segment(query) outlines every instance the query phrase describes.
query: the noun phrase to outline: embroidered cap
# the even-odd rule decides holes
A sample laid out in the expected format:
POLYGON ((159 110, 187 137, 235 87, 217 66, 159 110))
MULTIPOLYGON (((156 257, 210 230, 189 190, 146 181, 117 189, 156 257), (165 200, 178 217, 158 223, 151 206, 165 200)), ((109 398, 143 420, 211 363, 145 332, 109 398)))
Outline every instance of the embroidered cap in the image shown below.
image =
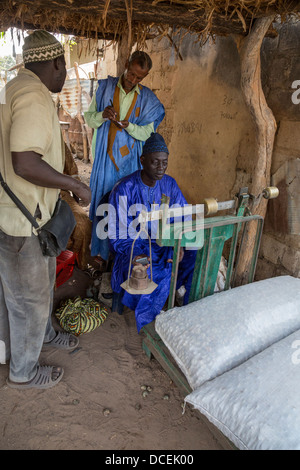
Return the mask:
POLYGON ((37 62, 41 62, 45 61, 52 60, 60 56, 64 55, 64 51, 63 47, 59 41, 51 34, 44 30, 36 30, 25 38, 23 48, 23 60, 24 64, 28 63, 37 62))
POLYGON ((168 154, 169 154, 169 152, 163 137, 160 134, 156 133, 152 133, 151 135, 146 141, 143 148, 143 155, 156 152, 164 152, 168 154))

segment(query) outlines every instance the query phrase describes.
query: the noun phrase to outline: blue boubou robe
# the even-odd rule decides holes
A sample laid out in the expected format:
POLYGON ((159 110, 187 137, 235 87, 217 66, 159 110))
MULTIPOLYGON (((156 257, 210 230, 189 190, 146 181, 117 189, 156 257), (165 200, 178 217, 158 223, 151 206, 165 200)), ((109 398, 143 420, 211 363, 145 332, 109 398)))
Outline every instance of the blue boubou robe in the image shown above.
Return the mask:
MULTIPOLYGON (((108 120, 101 125, 97 130, 95 150, 95 157, 91 174, 90 185, 92 193, 92 198, 90 208, 90 218, 93 222, 91 249, 92 257, 101 254, 100 243, 95 232, 96 225, 99 220, 96 216, 96 212, 101 200, 113 187, 116 182, 123 177, 128 175, 141 168, 140 157, 142 153, 144 142, 138 141, 128 134, 125 129, 118 129, 108 120)), ((163 119, 165 114, 164 107, 152 91, 145 86, 139 85, 140 94, 135 93, 134 99, 126 117, 129 122, 140 126, 144 126, 153 122, 155 131, 163 119)), ((99 80, 99 85, 96 94, 96 100, 98 112, 102 111, 113 102, 115 110, 119 111, 119 88, 117 85, 119 78, 110 76, 104 80, 99 80)))
MULTIPOLYGON (((108 216, 108 229, 110 249, 115 255, 112 276, 112 288, 114 292, 123 293, 122 303, 131 309, 135 311, 136 321, 138 332, 145 325, 153 321, 157 314, 162 310, 168 297, 171 279, 172 263, 166 261, 173 258, 173 247, 160 247, 156 242, 157 220, 148 224, 148 232, 151 237, 153 280, 158 286, 152 294, 138 295, 132 295, 123 290, 120 286, 127 278, 132 244, 136 234, 139 230, 137 223, 137 217, 141 210, 150 211, 155 203, 157 210, 161 204, 161 199, 163 194, 170 197, 170 206, 183 206, 187 203, 175 180, 171 176, 164 175, 162 179, 157 181, 153 189, 142 182, 140 169, 131 175, 124 178, 116 184, 110 195, 109 202, 113 207, 108 216), (128 208, 131 208, 132 215, 128 214, 128 208)), ((187 304, 191 285, 196 254, 196 250, 186 250, 183 259, 179 265, 177 288, 184 284, 186 289, 184 303, 187 304)), ((134 246, 133 257, 142 254, 149 255, 149 241, 145 234, 137 239, 134 246)), ((150 279, 150 267, 148 273, 150 279)))

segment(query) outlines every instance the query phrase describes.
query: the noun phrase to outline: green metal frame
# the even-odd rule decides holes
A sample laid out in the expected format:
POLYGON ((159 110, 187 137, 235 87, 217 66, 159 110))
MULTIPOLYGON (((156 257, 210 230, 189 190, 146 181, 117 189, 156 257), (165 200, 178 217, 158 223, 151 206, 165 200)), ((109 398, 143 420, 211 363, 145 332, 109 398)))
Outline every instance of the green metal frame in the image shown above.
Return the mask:
MULTIPOLYGON (((177 223, 167 225, 167 204, 163 212, 163 216, 159 223, 159 232, 157 243, 162 246, 173 246, 174 250, 168 309, 174 307, 180 250, 181 246, 188 246, 193 238, 198 249, 189 299, 189 303, 213 294, 224 248, 225 242, 231 239, 226 278, 225 283, 225 290, 229 289, 233 283, 239 259, 239 255, 243 241, 245 231, 248 223, 256 221, 256 235, 248 278, 248 283, 253 283, 263 227, 263 217, 256 215, 251 215, 248 208, 249 198, 248 192, 244 188, 239 192, 235 214, 205 218, 200 229, 196 219, 182 225, 177 223), (239 248, 237 251, 239 236, 240 238, 239 248)), ((185 378, 172 358, 168 350, 155 330, 154 322, 142 327, 145 337, 143 341, 143 348, 149 359, 154 356, 185 395, 191 391, 190 387, 185 378)))

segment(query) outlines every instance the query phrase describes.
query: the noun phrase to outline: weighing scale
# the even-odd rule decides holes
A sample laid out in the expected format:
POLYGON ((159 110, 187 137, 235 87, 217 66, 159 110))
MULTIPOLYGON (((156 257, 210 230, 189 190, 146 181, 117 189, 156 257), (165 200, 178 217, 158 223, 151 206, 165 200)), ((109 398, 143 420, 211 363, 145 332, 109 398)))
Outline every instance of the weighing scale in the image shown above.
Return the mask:
MULTIPOLYGON (((171 282, 167 309, 173 308, 175 303, 175 297, 180 251, 181 247, 198 249, 189 299, 189 303, 213 294, 225 243, 228 254, 227 258, 228 262, 224 290, 229 289, 234 283, 236 273, 244 238, 244 234, 248 224, 252 222, 256 224, 256 231, 248 278, 248 283, 253 282, 254 278, 264 221, 262 216, 251 214, 250 208, 253 197, 249 193, 247 188, 241 188, 235 199, 230 201, 220 202, 212 198, 204 200, 204 204, 195 205, 190 207, 190 220, 184 223, 180 222, 169 223, 168 220, 172 217, 186 214, 186 208, 169 209, 167 197, 162 202, 162 209, 153 213, 141 213, 141 219, 152 220, 156 218, 159 224, 157 242, 161 246, 174 246, 171 282), (226 215, 211 216, 222 211, 227 211, 226 215)), ((141 329, 145 336, 143 340, 143 348, 149 359, 154 356, 181 390, 186 394, 191 392, 191 388, 171 357, 168 350, 155 330, 155 320, 141 329)), ((279 193, 278 188, 270 187, 265 189, 259 197, 269 199, 277 197, 279 193)))

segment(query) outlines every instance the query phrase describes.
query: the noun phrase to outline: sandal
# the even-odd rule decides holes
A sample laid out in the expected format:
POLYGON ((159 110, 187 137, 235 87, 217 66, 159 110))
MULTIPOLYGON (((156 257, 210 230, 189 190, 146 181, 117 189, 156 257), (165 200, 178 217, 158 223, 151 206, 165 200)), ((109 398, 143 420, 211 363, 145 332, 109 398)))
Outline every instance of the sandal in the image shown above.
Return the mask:
POLYGON ((43 343, 43 349, 45 348, 47 349, 51 347, 55 347, 55 348, 67 350, 71 350, 75 349, 78 345, 79 343, 79 339, 73 335, 69 334, 70 333, 57 332, 57 334, 55 338, 51 341, 46 343, 43 343), (74 340, 74 345, 70 346, 70 339, 74 340))
POLYGON ((13 382, 7 379, 7 384, 10 388, 21 389, 36 388, 41 389, 45 389, 50 388, 54 386, 59 383, 63 376, 64 372, 62 368, 54 366, 38 366, 37 372, 35 376, 31 381, 23 383, 13 382), (55 370, 59 373, 58 377, 53 380, 52 378, 52 374, 55 370))

